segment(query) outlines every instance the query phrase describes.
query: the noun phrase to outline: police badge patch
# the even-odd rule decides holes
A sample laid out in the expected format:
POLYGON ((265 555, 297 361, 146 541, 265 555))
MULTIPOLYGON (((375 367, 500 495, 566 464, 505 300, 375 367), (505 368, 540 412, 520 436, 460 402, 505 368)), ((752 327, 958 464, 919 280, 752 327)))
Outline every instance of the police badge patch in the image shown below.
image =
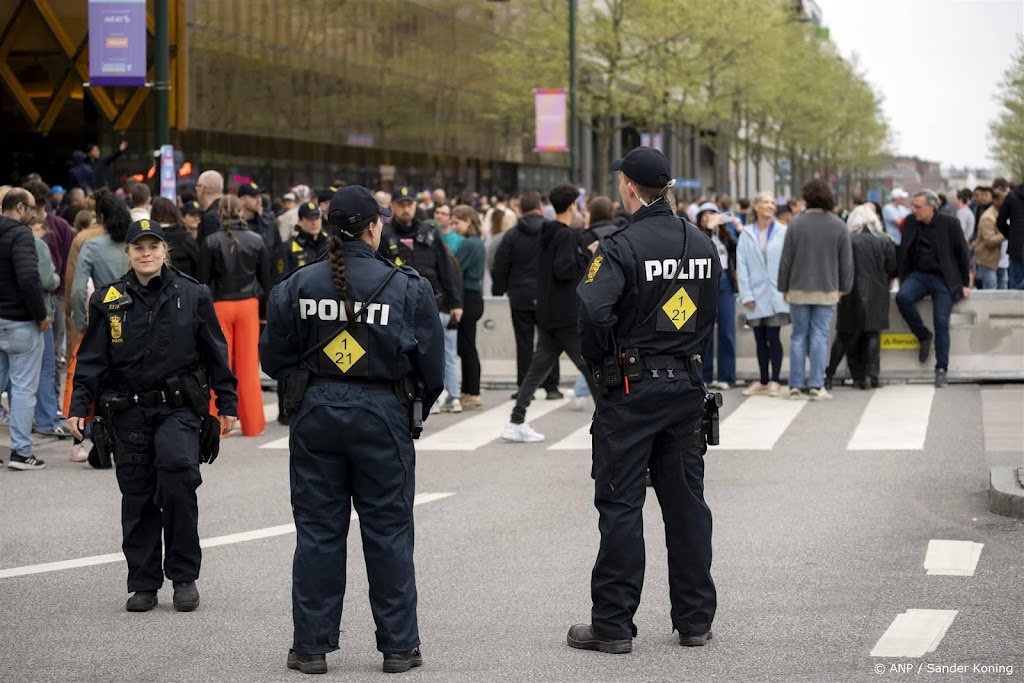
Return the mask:
POLYGON ((122 318, 118 315, 111 315, 109 318, 109 324, 112 343, 123 343, 122 334, 122 318))
POLYGON ((585 284, 591 284, 594 280, 603 262, 603 255, 596 255, 590 265, 585 282, 585 284))

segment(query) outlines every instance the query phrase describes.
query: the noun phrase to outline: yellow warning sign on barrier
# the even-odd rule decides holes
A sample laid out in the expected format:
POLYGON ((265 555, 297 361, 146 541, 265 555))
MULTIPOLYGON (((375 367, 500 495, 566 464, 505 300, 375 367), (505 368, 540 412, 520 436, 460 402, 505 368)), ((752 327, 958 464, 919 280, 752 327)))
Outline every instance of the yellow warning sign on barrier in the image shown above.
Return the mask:
POLYGON ((881 336, 881 348, 884 350, 912 350, 920 348, 920 342, 916 336, 912 333, 883 333, 881 336))

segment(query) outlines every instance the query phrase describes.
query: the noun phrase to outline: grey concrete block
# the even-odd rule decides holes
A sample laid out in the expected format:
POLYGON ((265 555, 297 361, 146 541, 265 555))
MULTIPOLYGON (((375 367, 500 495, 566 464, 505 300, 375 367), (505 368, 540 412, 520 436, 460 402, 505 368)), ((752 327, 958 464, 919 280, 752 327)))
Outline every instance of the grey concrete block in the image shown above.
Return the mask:
POLYGON ((1015 467, 992 467, 990 471, 989 508, 992 513, 1004 516, 1024 519, 1024 489, 1019 485, 1015 467))

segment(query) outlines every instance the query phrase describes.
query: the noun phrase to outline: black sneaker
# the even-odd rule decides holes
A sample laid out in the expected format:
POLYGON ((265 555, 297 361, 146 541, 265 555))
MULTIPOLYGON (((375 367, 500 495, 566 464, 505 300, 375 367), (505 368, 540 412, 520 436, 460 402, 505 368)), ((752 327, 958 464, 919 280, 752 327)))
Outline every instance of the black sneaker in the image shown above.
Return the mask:
POLYGON ((411 651, 400 653, 386 653, 383 657, 383 672, 388 673, 399 673, 406 672, 413 668, 422 666, 423 660, 420 650, 418 648, 411 651))
POLYGON ((935 386, 938 388, 946 387, 948 384, 947 373, 947 369, 937 369, 935 373, 935 386))
POLYGON ((126 604, 126 610, 130 612, 148 612, 158 605, 157 591, 153 590, 151 591, 139 591, 133 594, 128 600, 126 604))
POLYGON ((706 645, 713 637, 712 631, 710 630, 703 634, 679 634, 679 641, 681 646, 688 647, 697 647, 706 645))
POLYGON ((870 377, 870 385, 872 389, 877 389, 882 387, 881 383, 878 377, 870 377))
POLYGON ((570 628, 567 637, 567 643, 571 648, 598 651, 613 654, 625 654, 632 652, 632 639, 611 639, 601 636, 595 632, 591 624, 576 624, 570 628))
POLYGON ((194 581, 190 582, 173 582, 174 589, 173 602, 175 610, 182 612, 189 612, 194 610, 198 607, 200 599, 198 590, 194 581))
POLYGON ((925 339, 918 340, 920 344, 919 351, 919 363, 923 364, 928 361, 931 351, 932 342, 934 335, 930 335, 925 339))
POLYGON ((288 417, 280 413, 279 413, 277 417, 277 423, 283 426, 288 426, 290 423, 288 417))
POLYGON ((556 388, 547 390, 546 400, 559 400, 564 398, 564 394, 556 388))
POLYGON ((829 391, 832 391, 833 387, 833 375, 826 375, 824 379, 824 388, 829 391))
POLYGON ((326 658, 324 654, 310 654, 297 652, 290 648, 287 659, 287 668, 300 671, 305 674, 323 674, 327 672, 326 658))
POLYGON ((40 470, 45 468, 45 462, 36 458, 32 455, 24 456, 12 451, 10 457, 10 461, 7 465, 8 469, 25 471, 36 470, 40 470))

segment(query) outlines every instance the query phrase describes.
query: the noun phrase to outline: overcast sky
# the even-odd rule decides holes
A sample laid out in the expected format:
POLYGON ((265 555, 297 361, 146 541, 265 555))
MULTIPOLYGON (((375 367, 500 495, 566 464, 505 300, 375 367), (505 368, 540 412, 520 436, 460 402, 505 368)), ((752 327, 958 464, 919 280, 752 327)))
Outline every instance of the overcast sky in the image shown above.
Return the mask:
POLYGON ((987 124, 999 109, 994 97, 1003 72, 1009 67, 1018 36, 1024 33, 1024 0, 817 0, 832 39, 844 56, 859 55, 860 69, 884 99, 884 112, 894 133, 894 152, 959 166, 986 167, 993 164, 988 155, 987 124))

